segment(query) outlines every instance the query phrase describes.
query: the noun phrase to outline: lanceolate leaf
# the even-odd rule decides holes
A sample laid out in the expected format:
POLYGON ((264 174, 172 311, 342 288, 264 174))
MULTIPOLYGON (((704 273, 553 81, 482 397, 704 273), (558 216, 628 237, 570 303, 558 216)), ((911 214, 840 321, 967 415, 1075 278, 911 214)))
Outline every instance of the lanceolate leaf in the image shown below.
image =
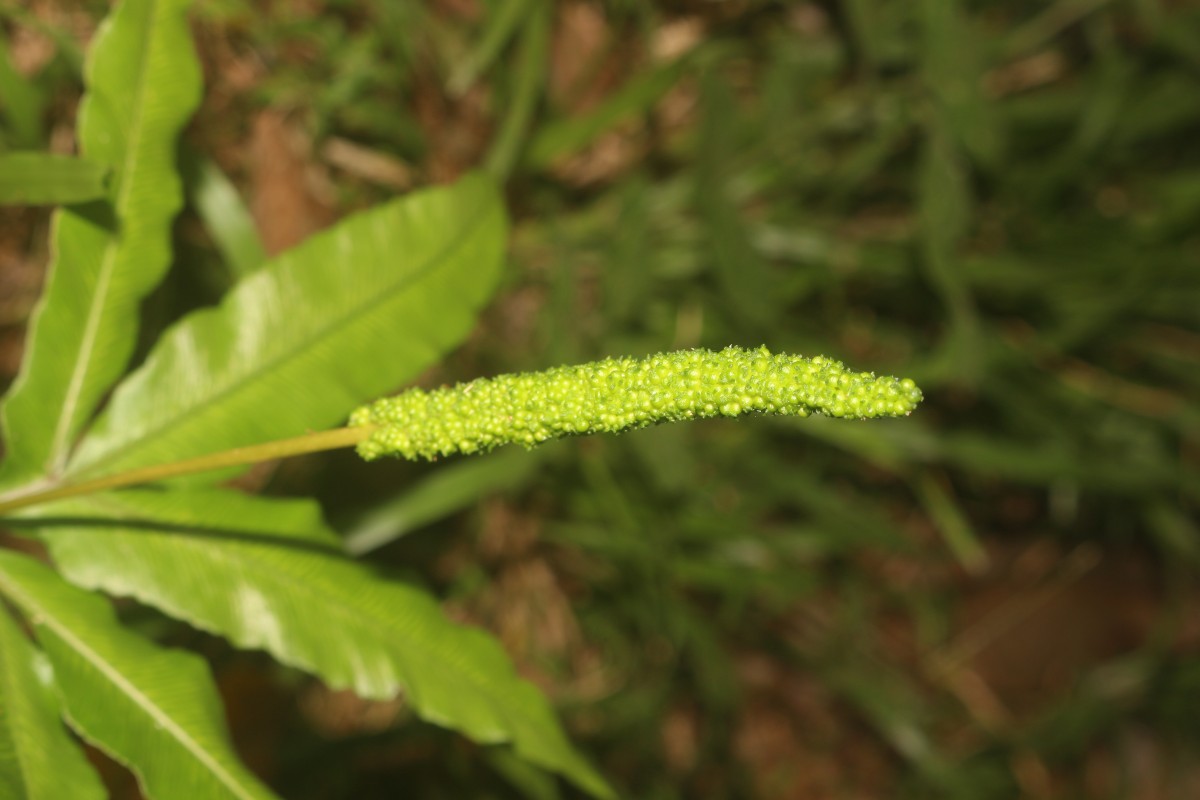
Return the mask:
POLYGON ((0 550, 0 591, 33 621, 38 640, 50 659, 69 721, 82 735, 128 766, 137 775, 147 796, 156 800, 195 800, 199 798, 270 798, 271 794, 237 759, 229 743, 221 706, 204 661, 192 654, 162 649, 120 627, 105 599, 64 583, 55 573, 31 558, 0 550))
POLYGON ((915 5, 923 32, 921 54, 923 76, 935 100, 936 112, 949 134, 979 162, 994 167, 998 165, 1003 154, 1005 118, 982 90, 986 68, 982 58, 988 49, 980 45, 980 38, 972 27, 970 17, 962 0, 923 0, 915 5))
POLYGON ((124 0, 98 32, 86 71, 87 92, 79 113, 79 144, 83 156, 113 170, 107 200, 64 209, 57 213, 54 229, 54 259, 41 303, 32 320, 23 368, 3 410, 7 457, 3 483, 59 472, 79 431, 94 412, 97 402, 125 367, 134 345, 139 302, 159 281, 170 260, 170 221, 182 203, 180 183, 173 169, 175 137, 199 101, 200 78, 184 14, 185 0, 124 0))
POLYGON ((506 227, 502 204, 493 182, 477 175, 450 187, 419 192, 358 215, 313 238, 240 282, 219 307, 194 313, 166 333, 143 366, 123 383, 67 471, 76 476, 109 473, 297 434, 343 422, 354 405, 394 388, 434 361, 471 329, 477 311, 494 290, 502 261, 506 227))
POLYGON ((267 500, 224 490, 198 489, 167 492, 129 491, 67 501, 38 509, 39 531, 65 575, 75 584, 138 598, 196 626, 223 635, 241 647, 265 649, 282 662, 317 674, 333 687, 348 687, 368 698, 388 698, 403 690, 422 718, 459 730, 481 743, 510 742, 524 759, 561 773, 598 796, 609 794, 605 784, 569 746, 545 698, 530 684, 518 678, 502 649, 485 632, 451 623, 429 595, 406 584, 387 581, 341 554, 338 540, 322 523, 317 505, 304 501, 267 500))
POLYGON ((240 279, 260 268, 267 260, 267 254, 250 212, 236 188, 216 163, 198 153, 185 151, 183 165, 185 182, 189 198, 234 279, 240 279))
POLYGON ((102 783, 62 723, 60 706, 49 661, 23 634, 6 611, 0 608, 0 797, 24 800, 59 800, 66 798, 103 800, 105 793, 102 783))
POLYGON ((780 294, 769 264, 753 246, 746 225, 741 219, 741 210, 730 195, 730 185, 741 144, 737 135, 737 126, 731 123, 740 117, 733 90, 714 72, 708 72, 701 83, 704 112, 700 143, 701 150, 695 182, 695 205, 700 217, 714 273, 724 292, 730 308, 756 330, 772 330, 782 307, 780 294))
POLYGON ((529 144, 527 160, 535 168, 545 168, 559 158, 563 158, 588 146, 598 137, 622 122, 649 111, 657 101, 675 85, 684 71, 693 61, 693 51, 667 63, 642 72, 584 116, 568 117, 541 126, 540 131, 529 144))
POLYGON ((484 458, 462 460, 446 464, 426 478, 372 509, 348 528, 343 529, 343 543, 349 553, 358 556, 379 548, 425 525, 448 516, 476 503, 483 497, 526 483, 553 449, 551 444, 532 452, 512 448, 484 458))

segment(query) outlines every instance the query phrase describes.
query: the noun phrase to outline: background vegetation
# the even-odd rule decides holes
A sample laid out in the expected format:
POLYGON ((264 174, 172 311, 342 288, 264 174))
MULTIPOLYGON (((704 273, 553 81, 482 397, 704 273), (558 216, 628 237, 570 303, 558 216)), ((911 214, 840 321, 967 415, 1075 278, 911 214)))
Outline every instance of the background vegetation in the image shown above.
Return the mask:
MULTIPOLYGON (((816 419, 702 423, 427 465, 361 465, 351 453, 298 459, 259 470, 241 484, 276 496, 316 495, 352 551, 434 590, 458 616, 491 630, 557 705, 574 739, 626 797, 1188 797, 1200 794, 1200 621, 1196 580, 1200 556, 1200 8, 1169 0, 731 2, 366 2, 198 3, 192 28, 205 66, 206 96, 182 152, 191 206, 177 224, 175 269, 143 309, 145 343, 186 310, 212 303, 249 266, 355 209, 485 164, 504 175, 514 229, 505 285, 468 344, 421 384, 671 348, 736 344, 839 357, 858 367, 916 378, 928 399, 911 419, 857 426, 816 419)), ((211 659, 243 758, 286 798, 391 797, 555 797, 572 791, 506 756, 410 718, 403 702, 364 702, 130 603, 119 604, 125 622, 211 659)), ((69 151, 83 50, 107 2, 0 2, 0 140, 5 148, 69 151)), ((0 376, 12 377, 46 257, 47 213, 5 208, 0 225, 0 376)), ((117 796, 132 796, 132 778, 108 763, 105 776, 117 796)))

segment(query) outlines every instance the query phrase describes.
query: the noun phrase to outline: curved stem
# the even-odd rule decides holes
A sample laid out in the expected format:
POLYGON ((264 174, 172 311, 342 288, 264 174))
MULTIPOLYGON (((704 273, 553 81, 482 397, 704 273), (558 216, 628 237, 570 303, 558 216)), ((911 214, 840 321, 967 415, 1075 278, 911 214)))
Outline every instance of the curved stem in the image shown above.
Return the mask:
POLYGON ((52 501, 191 474, 297 455, 353 446, 371 434, 372 426, 329 430, 223 451, 167 464, 150 466, 79 482, 39 489, 0 501, 0 515, 22 508, 52 501))

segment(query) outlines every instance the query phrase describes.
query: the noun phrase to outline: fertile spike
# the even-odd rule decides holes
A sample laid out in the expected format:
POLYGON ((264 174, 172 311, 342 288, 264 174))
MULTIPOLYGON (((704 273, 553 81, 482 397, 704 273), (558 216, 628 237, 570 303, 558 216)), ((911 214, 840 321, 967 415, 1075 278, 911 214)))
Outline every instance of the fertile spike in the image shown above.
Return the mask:
POLYGON ((502 444, 515 443, 529 448, 560 436, 631 430, 659 423, 711 417, 765 413, 805 417, 812 413, 854 419, 909 415, 923 397, 913 381, 850 371, 840 362, 819 356, 811 358, 729 346, 720 352, 700 349, 657 354, 644 359, 618 358, 530 373, 510 374, 429 391, 414 389, 355 410, 349 425, 376 427, 356 448, 367 461, 386 455, 431 459, 456 453, 486 452, 502 444))

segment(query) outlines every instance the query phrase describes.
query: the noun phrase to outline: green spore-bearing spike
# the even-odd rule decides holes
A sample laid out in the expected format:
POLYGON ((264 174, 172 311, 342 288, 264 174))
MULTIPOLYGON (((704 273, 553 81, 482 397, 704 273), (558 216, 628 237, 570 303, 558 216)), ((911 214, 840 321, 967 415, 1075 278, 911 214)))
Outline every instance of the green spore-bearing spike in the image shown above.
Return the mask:
POLYGON ((511 442, 528 448, 562 436, 631 430, 664 422, 763 413, 805 417, 812 413, 855 419, 909 415, 923 397, 913 381, 848 370, 842 363, 828 358, 769 353, 768 348, 750 349, 729 347, 720 351, 698 349, 657 354, 644 359, 618 358, 530 373, 510 374, 428 391, 414 389, 357 409, 350 418, 351 427, 376 427, 356 448, 366 461, 389 455, 433 460, 450 454, 484 452, 511 442))

